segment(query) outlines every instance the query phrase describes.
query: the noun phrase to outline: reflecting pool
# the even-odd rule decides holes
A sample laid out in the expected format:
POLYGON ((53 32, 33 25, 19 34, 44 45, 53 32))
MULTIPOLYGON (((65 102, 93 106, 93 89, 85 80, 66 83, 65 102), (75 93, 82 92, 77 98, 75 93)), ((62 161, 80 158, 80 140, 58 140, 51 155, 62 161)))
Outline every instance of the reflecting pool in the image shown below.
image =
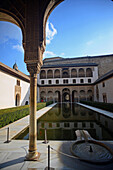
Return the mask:
MULTIPOLYGON (((58 104, 55 106, 37 121, 37 129, 38 127, 37 134, 37 139, 40 140, 44 140, 45 136, 45 129, 47 129, 47 139, 50 140, 76 140, 76 138, 75 131, 79 129, 82 130, 87 130, 91 136, 92 137, 97 140, 113 140, 113 120, 110 118, 106 116, 104 116, 96 112, 92 111, 74 103, 61 103, 63 104, 58 104)), ((17 136, 16 135, 16 139, 29 139, 29 129, 25 129, 27 130, 17 136)))

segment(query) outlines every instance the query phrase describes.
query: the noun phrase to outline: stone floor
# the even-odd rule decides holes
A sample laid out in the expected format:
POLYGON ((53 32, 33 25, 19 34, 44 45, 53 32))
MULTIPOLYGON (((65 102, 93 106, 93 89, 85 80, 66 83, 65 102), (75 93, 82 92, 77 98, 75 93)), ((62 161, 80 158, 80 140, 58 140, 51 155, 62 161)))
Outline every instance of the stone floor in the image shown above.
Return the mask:
MULTIPOLYGON (((70 149, 71 146, 74 141, 49 141, 49 143, 44 145, 43 141, 37 141, 37 146, 38 150, 41 154, 39 161, 24 161, 25 159, 25 157, 28 151, 28 141, 22 140, 14 140, 9 143, 6 143, 0 142, 0 169, 7 170, 45 170, 48 165, 48 144, 55 150, 52 150, 51 148, 50 162, 50 166, 56 170, 101 170, 113 170, 113 162, 111 163, 99 165, 88 163, 84 162, 72 157, 67 156, 69 155, 72 156, 70 149), (60 151, 66 154, 67 155, 60 154, 59 151, 60 151)), ((113 142, 103 142, 106 144, 113 150, 113 142)))

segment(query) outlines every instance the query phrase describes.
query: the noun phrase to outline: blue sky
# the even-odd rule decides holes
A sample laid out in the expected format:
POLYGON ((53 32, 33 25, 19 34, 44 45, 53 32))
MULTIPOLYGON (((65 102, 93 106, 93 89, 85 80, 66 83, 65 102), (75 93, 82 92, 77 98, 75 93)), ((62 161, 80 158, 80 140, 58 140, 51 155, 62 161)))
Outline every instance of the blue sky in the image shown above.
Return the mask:
MULTIPOLYGON (((46 40, 46 50, 44 54, 44 58, 50 57, 59 56, 66 58, 86 56, 92 56, 109 54, 113 54, 113 2, 110 0, 66 0, 55 8, 51 14, 48 20, 46 30, 47 39, 46 40)), ((28 74, 24 60, 24 52, 22 46, 22 34, 20 28, 13 24, 6 22, 0 21, 0 61, 10 67, 12 67, 15 62, 17 63, 19 69, 26 74, 28 74)))

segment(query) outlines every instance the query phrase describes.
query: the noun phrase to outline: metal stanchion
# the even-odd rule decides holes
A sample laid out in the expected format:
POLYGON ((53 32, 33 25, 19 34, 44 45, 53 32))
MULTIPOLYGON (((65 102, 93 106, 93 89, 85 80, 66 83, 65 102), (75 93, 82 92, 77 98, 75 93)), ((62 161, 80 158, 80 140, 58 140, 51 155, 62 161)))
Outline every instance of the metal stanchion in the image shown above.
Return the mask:
POLYGON ((45 139, 43 143, 47 144, 48 143, 47 138, 47 129, 45 127, 45 139))
POLYGON ((7 129, 7 140, 3 143, 8 143, 12 141, 9 139, 9 126, 7 129))
POLYGON ((48 167, 45 168, 45 170, 56 170, 54 168, 50 167, 50 148, 51 150, 50 145, 48 145, 48 167))
POLYGON ((50 145, 48 145, 48 170, 50 170, 50 145))

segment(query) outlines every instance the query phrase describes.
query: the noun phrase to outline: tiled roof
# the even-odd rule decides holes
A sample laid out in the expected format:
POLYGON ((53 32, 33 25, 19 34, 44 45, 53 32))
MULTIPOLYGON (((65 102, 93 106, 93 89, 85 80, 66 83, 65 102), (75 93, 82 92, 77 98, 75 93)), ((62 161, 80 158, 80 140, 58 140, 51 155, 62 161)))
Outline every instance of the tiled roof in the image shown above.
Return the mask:
POLYGON ((29 76, 28 76, 22 72, 18 70, 18 71, 9 67, 6 65, 0 62, 0 70, 1 70, 7 74, 9 74, 13 76, 21 79, 25 81, 30 82, 30 80, 29 76))
POLYGON ((44 65, 40 68, 53 68, 66 67, 79 67, 92 66, 98 66, 98 64, 94 63, 77 63, 73 64, 60 64, 48 65, 44 65))
POLYGON ((96 84, 100 82, 113 76, 113 70, 110 71, 102 76, 96 80, 94 84, 96 84))
POLYGON ((55 59, 54 57, 50 59, 51 58, 43 60, 43 63, 53 62, 60 61, 72 60, 85 59, 99 58, 109 57, 113 57, 113 54, 109 54, 107 55, 92 56, 87 56, 79 57, 69 58, 65 58, 61 57, 60 59, 60 56, 57 60, 55 56, 55 59))

